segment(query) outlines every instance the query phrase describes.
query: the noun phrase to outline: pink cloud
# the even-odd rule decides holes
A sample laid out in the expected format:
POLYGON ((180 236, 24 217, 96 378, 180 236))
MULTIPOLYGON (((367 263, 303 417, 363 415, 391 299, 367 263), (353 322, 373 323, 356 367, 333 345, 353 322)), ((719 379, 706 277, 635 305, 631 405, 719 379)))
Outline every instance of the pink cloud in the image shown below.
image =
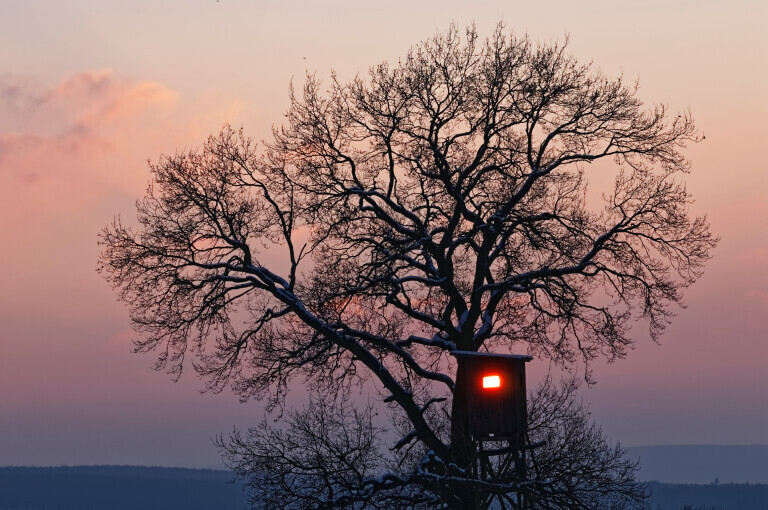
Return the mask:
MULTIPOLYGON (((142 196, 149 179, 147 158, 156 160, 160 154, 199 144, 207 134, 216 130, 226 121, 236 122, 240 103, 229 100, 208 101, 191 98, 184 104, 174 90, 158 82, 127 77, 109 70, 74 72, 56 84, 46 86, 31 78, 0 74, 0 201, 2 208, 0 231, 4 239, 12 239, 19 248, 3 254, 5 267, 37 263, 34 275, 62 280, 73 272, 62 272, 52 259, 59 265, 66 260, 91 274, 95 264, 96 232, 116 214, 122 212, 130 218, 133 201, 142 196)), ((29 284, 16 277, 13 284, 6 280, 3 286, 10 291, 0 297, 0 305, 18 303, 29 284)), ((69 288, 76 287, 81 279, 70 283, 69 288)), ((32 292, 23 299, 35 300, 32 292)))
POLYGON ((145 81, 133 81, 123 77, 118 77, 109 69, 100 71, 76 73, 65 79, 55 88, 50 91, 45 103, 77 107, 75 126, 81 129, 92 129, 102 127, 108 124, 123 120, 147 110, 165 109, 172 106, 177 97, 177 93, 157 82, 145 81))
POLYGON ((127 78, 120 78, 116 77, 111 69, 103 69, 99 70, 74 73, 66 77, 55 87, 49 91, 45 96, 45 102, 56 102, 60 98, 67 100, 75 96, 85 93, 92 97, 103 94, 120 85, 124 85, 130 82, 127 78))
POLYGON ((61 221, 68 216, 74 222, 91 207, 117 194, 140 196, 149 178, 145 159, 156 156, 161 149, 158 144, 173 142, 173 134, 178 128, 178 93, 159 83, 120 76, 109 70, 72 73, 52 87, 42 87, 31 80, 11 77, 0 77, 0 180, 0 200, 4 205, 4 217, 0 219, 0 228, 14 232, 22 222, 33 223, 43 229, 57 218, 61 221))
POLYGON ((174 104, 176 93, 161 84, 147 81, 136 81, 116 76, 109 70, 71 74, 54 87, 41 90, 27 82, 6 78, 0 85, 0 116, 6 119, 0 126, 0 167, 5 177, 28 175, 24 170, 33 162, 38 171, 43 170, 36 158, 43 153, 48 161, 60 159, 69 160, 74 156, 107 150, 114 146, 115 135, 129 127, 149 112, 168 111, 174 104))
MULTIPOLYGON (((5 189, 41 184, 49 180, 68 187, 72 179, 86 185, 79 188, 78 194, 86 193, 100 184, 129 191, 137 196, 143 192, 148 178, 146 158, 155 159, 162 153, 199 144, 209 134, 219 129, 224 122, 237 122, 244 110, 243 102, 226 98, 190 98, 184 103, 179 100, 179 94, 163 84, 154 81, 133 79, 106 69, 72 73, 53 86, 42 86, 32 79, 0 74, 0 173, 5 189)), ((12 197, 0 191, 0 199, 12 197)), ((47 191, 56 193, 56 185, 47 191)))

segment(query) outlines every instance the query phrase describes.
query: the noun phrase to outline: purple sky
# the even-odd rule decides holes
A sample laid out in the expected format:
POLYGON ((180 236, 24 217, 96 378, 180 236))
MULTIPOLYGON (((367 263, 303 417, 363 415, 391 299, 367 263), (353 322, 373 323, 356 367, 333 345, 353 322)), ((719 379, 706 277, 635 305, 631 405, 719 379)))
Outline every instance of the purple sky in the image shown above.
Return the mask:
MULTIPOLYGON (((133 464, 218 466, 218 457, 209 440, 215 433, 256 422, 262 415, 260 402, 241 405, 232 395, 199 395, 200 382, 189 376, 174 385, 167 375, 151 372, 152 357, 130 354, 132 334, 124 307, 96 272, 97 233, 116 213, 130 219, 149 178, 146 159, 196 145, 228 120, 259 140, 281 121, 290 79, 315 69, 325 78, 333 68, 345 79, 383 60, 396 61, 412 44, 445 29, 452 20, 462 25, 474 21, 486 35, 502 17, 509 28, 549 42, 570 34, 570 51, 582 60, 591 60, 607 74, 640 79, 642 98, 680 110, 690 107, 707 141, 688 149, 694 167, 686 183, 696 199, 692 212, 707 215, 722 240, 702 279, 686 295, 687 304, 657 347, 638 326, 637 347, 625 360, 596 366, 597 385, 582 394, 610 438, 628 445, 687 443, 747 444, 768 443, 768 177, 761 151, 768 145, 764 119, 768 118, 768 13, 763 1, 640 2, 524 2, 394 1, 369 7, 363 2, 255 2, 224 0, 150 2, 9 0, 0 3, 0 383, 0 464, 133 464)), ((546 362, 531 363, 531 384, 547 370, 546 362)))

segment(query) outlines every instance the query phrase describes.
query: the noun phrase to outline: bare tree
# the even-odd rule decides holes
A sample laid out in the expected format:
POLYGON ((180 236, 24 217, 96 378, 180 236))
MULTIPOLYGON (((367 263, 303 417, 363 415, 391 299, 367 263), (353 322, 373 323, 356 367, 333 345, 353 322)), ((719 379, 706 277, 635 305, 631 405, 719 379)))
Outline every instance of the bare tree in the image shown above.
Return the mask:
MULTIPOLYGON (((134 326, 143 333, 136 350, 158 352, 157 367, 179 375, 188 355, 210 390, 219 391, 229 385, 244 399, 265 398, 269 408, 279 405, 296 378, 326 394, 341 399, 363 381, 371 379, 407 429, 394 446, 408 459, 420 453, 411 475, 397 482, 362 469, 356 486, 384 492, 392 484, 423 484, 430 476, 442 502, 452 508, 473 507, 467 495, 483 481, 470 477, 466 410, 460 399, 450 399, 464 367, 449 355, 454 350, 526 351, 564 365, 624 357, 632 343, 628 326, 633 318, 645 318, 654 339, 662 332, 685 289, 699 276, 715 242, 705 219, 688 216, 690 197, 678 177, 690 169, 681 149, 697 136, 690 113, 669 114, 663 105, 646 109, 634 88, 575 61, 560 45, 543 45, 510 36, 500 26, 490 38, 480 41, 473 27, 463 37, 456 28, 418 45, 397 65, 382 64, 346 84, 334 77, 326 90, 314 75, 308 76, 301 95, 292 92, 287 124, 261 152, 242 132, 226 127, 197 150, 164 157, 151 166, 154 180, 138 205, 138 231, 116 220, 102 232, 101 271, 130 306, 134 326), (616 180, 599 205, 587 199, 586 170, 612 174, 616 180), (281 263, 267 265, 265 253, 282 255, 281 263)), ((334 502, 355 497, 334 492, 334 502)), ((512 484, 498 491, 519 490, 512 484)))

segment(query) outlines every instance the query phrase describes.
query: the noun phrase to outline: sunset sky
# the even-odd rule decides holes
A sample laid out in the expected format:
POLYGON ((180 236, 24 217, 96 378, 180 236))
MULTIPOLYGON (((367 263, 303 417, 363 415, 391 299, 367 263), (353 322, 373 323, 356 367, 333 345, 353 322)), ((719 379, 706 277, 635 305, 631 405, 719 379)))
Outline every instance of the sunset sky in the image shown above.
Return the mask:
MULTIPOLYGON (((96 271, 98 231, 118 213, 131 220, 149 179, 148 159, 194 147, 226 122, 243 127, 254 139, 266 138, 287 107, 289 80, 301 80, 308 69, 326 79, 334 69, 343 80, 382 61, 396 62, 413 44, 445 30, 452 21, 461 26, 474 22, 484 36, 502 19, 508 29, 546 42, 569 38, 570 53, 611 75, 640 80, 640 96, 650 104, 666 103, 673 110, 691 109, 705 141, 688 148, 693 170, 685 179, 696 200, 692 213, 707 215, 721 240, 701 280, 686 293, 686 303, 657 346, 638 324, 636 348, 625 360, 595 366, 596 385, 582 393, 608 437, 627 446, 659 444, 768 444, 768 166, 762 153, 768 146, 768 8, 763 0, 622 2, 618 1, 333 1, 178 0, 92 1, 2 0, 0 8, 0 465, 135 464, 200 467, 220 465, 210 438, 217 433, 256 423, 262 415, 260 402, 240 404, 232 394, 200 394, 203 385, 190 372, 178 383, 150 369, 154 357, 130 353, 132 333, 126 308, 96 271)), ((531 385, 548 370, 546 361, 531 362, 531 385)))

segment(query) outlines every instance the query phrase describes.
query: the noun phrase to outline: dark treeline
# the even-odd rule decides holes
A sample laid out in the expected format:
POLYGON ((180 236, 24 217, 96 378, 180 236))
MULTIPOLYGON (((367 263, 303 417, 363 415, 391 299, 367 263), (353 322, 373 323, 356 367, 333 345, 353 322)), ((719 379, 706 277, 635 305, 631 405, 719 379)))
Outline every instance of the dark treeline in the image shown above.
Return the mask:
POLYGON ((89 467, 60 467, 46 468, 16 467, 0 468, 0 510, 214 510, 239 510, 247 508, 247 499, 240 486, 231 484, 232 474, 226 471, 144 467, 112 466, 93 466, 89 467))
POLYGON ((651 509, 656 510, 768 510, 768 485, 764 484, 671 484, 655 482, 649 482, 649 487, 652 491, 651 502, 651 509))
POLYGON ((720 482, 749 483, 768 484, 768 445, 671 445, 632 447, 627 448, 629 458, 640 460, 640 469, 636 476, 642 480, 656 480, 678 484, 694 484, 709 483, 719 478, 720 482))
MULTIPOLYGON (((226 471, 122 466, 92 466, 88 467, 12 467, 0 468, 0 510, 239 510, 247 508, 247 499, 240 486, 231 484, 232 474, 226 471)), ((768 510, 768 484, 672 484, 649 482, 652 493, 650 502, 652 510, 768 510)))

